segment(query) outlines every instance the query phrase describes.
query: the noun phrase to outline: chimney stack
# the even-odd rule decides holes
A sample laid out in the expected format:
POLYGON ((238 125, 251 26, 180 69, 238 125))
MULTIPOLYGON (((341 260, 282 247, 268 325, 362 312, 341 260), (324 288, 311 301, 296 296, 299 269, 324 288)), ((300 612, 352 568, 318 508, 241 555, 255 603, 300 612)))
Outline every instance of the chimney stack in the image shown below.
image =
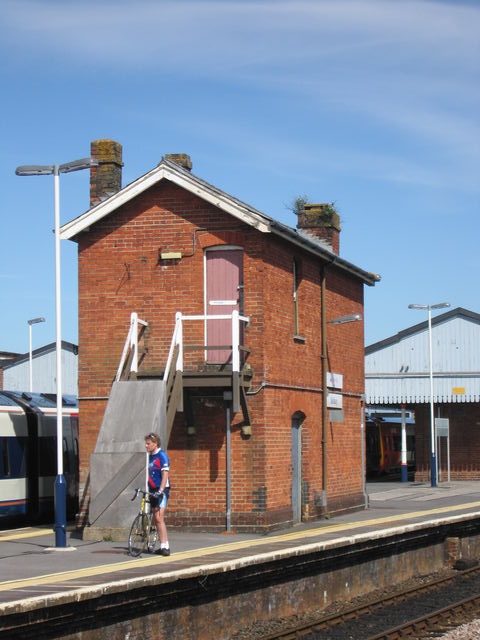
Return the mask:
POLYGON ((122 147, 120 143, 110 139, 95 140, 91 144, 91 158, 98 161, 98 166, 91 168, 90 181, 90 206, 92 207, 122 189, 122 147))
POLYGON ((335 254, 339 255, 339 236, 341 229, 340 222, 340 218, 333 204, 327 203, 315 204, 305 203, 302 210, 298 213, 298 218, 297 229, 302 233, 319 241, 335 254))
POLYGON ((165 154, 165 158, 177 164, 183 168, 191 171, 192 167, 192 163, 189 155, 184 153, 177 154, 165 154))

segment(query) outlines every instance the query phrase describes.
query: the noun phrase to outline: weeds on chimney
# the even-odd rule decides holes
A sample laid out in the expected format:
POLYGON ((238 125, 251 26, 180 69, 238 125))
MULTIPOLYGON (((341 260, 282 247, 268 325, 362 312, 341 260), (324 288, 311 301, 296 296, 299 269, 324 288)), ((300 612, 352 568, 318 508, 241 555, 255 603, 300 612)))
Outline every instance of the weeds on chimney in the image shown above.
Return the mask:
POLYGON ((298 216, 303 212, 305 205, 309 203, 309 199, 308 195, 300 195, 293 199, 290 203, 284 206, 298 216))
POLYGON ((326 220, 331 220, 334 216, 338 216, 339 214, 334 202, 330 202, 332 203, 324 203, 322 206, 322 217, 326 220))

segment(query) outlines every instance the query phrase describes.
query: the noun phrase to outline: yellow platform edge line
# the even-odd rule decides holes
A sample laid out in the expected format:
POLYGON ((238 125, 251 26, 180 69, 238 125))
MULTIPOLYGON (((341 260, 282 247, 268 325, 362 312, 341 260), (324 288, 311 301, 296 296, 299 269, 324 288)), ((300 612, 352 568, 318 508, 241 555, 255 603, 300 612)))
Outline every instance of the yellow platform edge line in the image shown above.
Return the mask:
POLYGON ((26 530, 18 532, 18 530, 14 533, 9 534, 8 532, 4 534, 0 532, 0 542, 12 541, 26 538, 39 537, 45 535, 53 535, 55 530, 50 526, 47 528, 34 528, 36 529, 29 528, 26 530))
POLYGON ((57 582, 69 581, 84 577, 100 575, 137 568, 152 566, 162 563, 168 563, 200 556, 208 556, 227 551, 232 551, 244 548, 262 546, 279 542, 298 540, 302 540, 338 531, 350 531, 355 529, 383 524, 430 515, 480 507, 480 501, 464 504, 438 508, 365 520, 349 523, 342 523, 268 537, 234 542, 217 545, 176 553, 169 557, 155 556, 90 567, 23 579, 0 582, 0 592, 10 590, 23 588, 33 585, 51 584, 57 582))

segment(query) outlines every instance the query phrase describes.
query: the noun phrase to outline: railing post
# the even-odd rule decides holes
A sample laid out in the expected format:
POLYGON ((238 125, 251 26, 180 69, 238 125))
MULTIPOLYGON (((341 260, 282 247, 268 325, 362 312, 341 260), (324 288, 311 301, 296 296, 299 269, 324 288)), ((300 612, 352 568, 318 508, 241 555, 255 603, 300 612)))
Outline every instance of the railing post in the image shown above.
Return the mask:
POLYGON ((234 413, 239 412, 240 402, 240 382, 239 378, 240 364, 239 337, 240 339, 240 322, 238 310, 233 310, 232 313, 232 409, 234 413))
MULTIPOLYGON (((176 335, 176 343, 178 346, 178 352, 177 361, 175 365, 177 373, 183 376, 183 321, 181 312, 177 312, 175 318, 176 316, 176 325, 175 329, 176 335)), ((184 409, 183 402, 183 381, 182 384, 182 389, 180 394, 178 410, 182 413, 184 409)))
POLYGON ((133 356, 130 371, 136 374, 138 371, 138 315, 135 311, 131 313, 130 332, 130 346, 133 356))
POLYGON ((232 313, 232 368, 233 372, 240 372, 240 365, 239 338, 240 334, 239 323, 240 323, 238 310, 233 310, 232 313))
POLYGON ((182 313, 177 311, 176 316, 176 343, 179 348, 177 360, 176 365, 176 371, 183 371, 183 330, 182 313))

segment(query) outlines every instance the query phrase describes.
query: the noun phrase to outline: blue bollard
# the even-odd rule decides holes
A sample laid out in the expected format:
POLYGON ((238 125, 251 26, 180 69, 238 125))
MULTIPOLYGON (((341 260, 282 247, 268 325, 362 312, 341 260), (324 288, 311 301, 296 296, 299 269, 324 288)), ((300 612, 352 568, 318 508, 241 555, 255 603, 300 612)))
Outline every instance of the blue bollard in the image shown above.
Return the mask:
POLYGON ((63 548, 67 547, 66 540, 66 483, 63 475, 57 475, 55 483, 54 492, 55 522, 54 528, 55 534, 55 546, 63 548))
POLYGON ((436 457, 435 453, 431 453, 431 484, 432 488, 437 486, 436 471, 436 457))

